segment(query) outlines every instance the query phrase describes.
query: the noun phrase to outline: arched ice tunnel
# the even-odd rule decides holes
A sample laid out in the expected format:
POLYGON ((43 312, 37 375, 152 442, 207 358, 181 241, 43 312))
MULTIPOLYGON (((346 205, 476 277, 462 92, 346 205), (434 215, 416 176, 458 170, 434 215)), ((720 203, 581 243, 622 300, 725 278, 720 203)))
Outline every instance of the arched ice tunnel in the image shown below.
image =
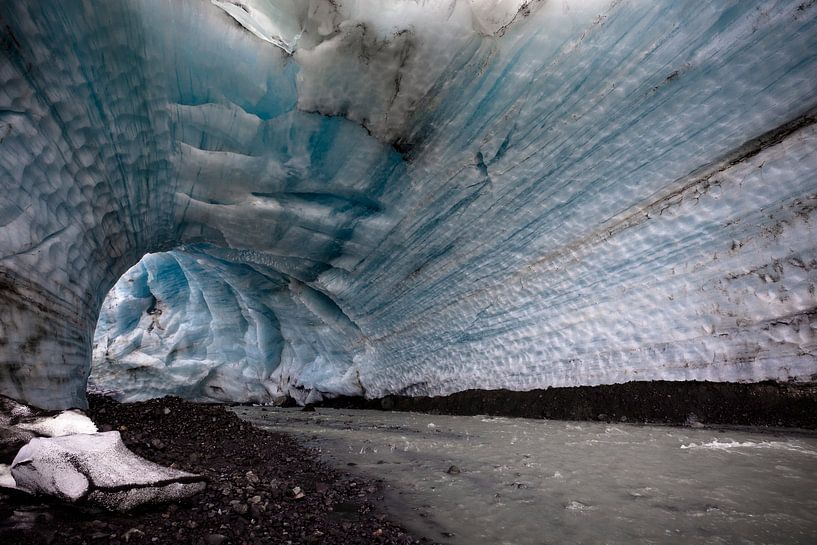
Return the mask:
POLYGON ((367 0, 143 0, 32 2, 1 0, 0 5, 0 394, 49 408, 83 406, 93 360, 92 386, 130 400, 173 393, 194 399, 268 401, 288 394, 302 402, 338 395, 440 395, 470 389, 518 390, 640 381, 808 381, 817 374, 817 128, 817 5, 813 2, 712 2, 453 0, 426 2, 367 0))

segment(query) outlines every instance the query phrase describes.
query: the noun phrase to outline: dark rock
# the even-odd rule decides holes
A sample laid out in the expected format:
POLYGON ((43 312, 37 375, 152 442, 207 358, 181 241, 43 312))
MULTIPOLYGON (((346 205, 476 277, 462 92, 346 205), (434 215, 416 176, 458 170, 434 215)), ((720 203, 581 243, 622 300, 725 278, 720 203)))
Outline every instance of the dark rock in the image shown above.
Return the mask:
POLYGON ((125 542, 129 543, 133 541, 138 541, 142 539, 145 535, 143 531, 137 528, 131 528, 123 533, 122 536, 125 542))
POLYGON ((462 472, 461 471, 459 467, 455 465, 451 465, 447 470, 446 472, 449 474, 459 474, 462 472))
POLYGON ((243 515, 247 513, 249 509, 249 505, 242 503, 236 503, 232 505, 233 510, 237 513, 241 515, 243 515))
POLYGON ((0 463, 6 464, 10 464, 13 460, 20 448, 27 444, 35 435, 34 433, 14 427, 9 427, 0 425, 0 463))
POLYGON ((260 520, 262 517, 264 512, 262 508, 257 505, 253 504, 251 504, 249 510, 250 514, 252 518, 256 520, 260 520))
POLYGON ((205 545, 222 545, 227 538, 221 534, 208 534, 204 539, 205 545))
POLYGON ((273 405, 278 407, 289 408, 297 407, 298 405, 294 398, 287 396, 282 396, 273 400, 273 405))

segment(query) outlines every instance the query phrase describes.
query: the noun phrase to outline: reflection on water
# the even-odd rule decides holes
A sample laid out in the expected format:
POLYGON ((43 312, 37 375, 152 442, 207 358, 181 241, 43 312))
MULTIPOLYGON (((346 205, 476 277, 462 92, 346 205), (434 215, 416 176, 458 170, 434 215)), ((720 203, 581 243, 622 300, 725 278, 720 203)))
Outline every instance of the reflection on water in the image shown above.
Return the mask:
POLYGON ((539 544, 627 544, 674 543, 817 544, 817 436, 801 434, 781 434, 593 423, 323 409, 308 413, 293 409, 238 407, 233 410, 254 424, 294 434, 321 451, 327 461, 387 482, 386 506, 408 529, 442 543, 539 544))

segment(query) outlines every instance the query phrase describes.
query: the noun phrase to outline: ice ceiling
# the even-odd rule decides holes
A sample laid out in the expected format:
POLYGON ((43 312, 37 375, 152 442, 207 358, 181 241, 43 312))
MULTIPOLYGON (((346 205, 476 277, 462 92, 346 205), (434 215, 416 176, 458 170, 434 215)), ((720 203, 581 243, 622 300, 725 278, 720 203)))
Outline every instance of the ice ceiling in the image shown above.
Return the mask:
POLYGON ((171 393, 206 399, 264 400, 288 392, 303 402, 325 394, 442 394, 470 388, 518 389, 640 380, 716 380, 807 379, 817 372, 817 132, 817 4, 810 2, 737 1, 305 0, 69 0, 0 2, 0 393, 48 407, 82 405, 93 351, 93 384, 130 398, 171 393))

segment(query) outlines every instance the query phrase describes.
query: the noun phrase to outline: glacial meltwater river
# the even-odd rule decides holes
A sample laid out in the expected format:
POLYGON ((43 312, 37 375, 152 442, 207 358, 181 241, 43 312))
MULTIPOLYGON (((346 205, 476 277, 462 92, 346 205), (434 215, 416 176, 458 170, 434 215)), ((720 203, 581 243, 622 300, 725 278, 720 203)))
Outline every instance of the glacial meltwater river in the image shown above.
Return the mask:
POLYGON ((385 509, 407 529, 438 542, 457 544, 697 544, 817 544, 817 435, 805 433, 707 429, 502 418, 482 416, 445 416, 410 413, 325 409, 314 412, 266 407, 235 407, 236 414, 255 425, 293 434, 321 452, 324 460, 355 474, 385 481, 385 509))

